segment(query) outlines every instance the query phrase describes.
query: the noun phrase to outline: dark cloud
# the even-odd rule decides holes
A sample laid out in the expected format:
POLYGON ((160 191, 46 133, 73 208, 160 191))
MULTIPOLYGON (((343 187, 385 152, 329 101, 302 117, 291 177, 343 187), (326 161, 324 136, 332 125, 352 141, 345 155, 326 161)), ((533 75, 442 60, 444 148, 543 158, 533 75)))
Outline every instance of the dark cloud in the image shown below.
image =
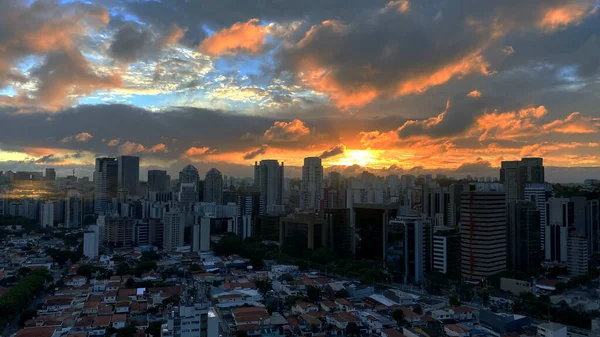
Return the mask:
POLYGON ((261 155, 266 154, 266 153, 269 148, 270 147, 266 145, 262 145, 262 146, 256 149, 245 154, 243 158, 246 160, 253 159, 261 155))
POLYGON ((330 149, 323 152, 319 157, 322 159, 324 159, 336 156, 344 153, 346 149, 345 145, 343 144, 340 144, 336 145, 330 149))
POLYGON ((115 59, 122 62, 132 62, 144 57, 149 57, 166 47, 174 45, 184 36, 186 30, 176 25, 172 25, 170 29, 164 32, 162 36, 158 36, 153 32, 151 28, 144 28, 135 23, 129 22, 119 28, 115 35, 111 44, 108 50, 108 54, 115 59))

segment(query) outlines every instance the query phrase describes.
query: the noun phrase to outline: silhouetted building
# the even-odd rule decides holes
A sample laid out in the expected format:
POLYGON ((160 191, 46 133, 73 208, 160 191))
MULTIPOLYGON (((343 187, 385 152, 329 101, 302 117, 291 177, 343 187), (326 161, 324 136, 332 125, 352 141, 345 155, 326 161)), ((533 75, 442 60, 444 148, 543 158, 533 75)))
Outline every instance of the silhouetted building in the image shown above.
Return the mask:
POLYGON ((308 249, 312 250, 328 246, 327 243, 328 226, 324 218, 314 213, 297 213, 280 219, 279 239, 280 245, 284 250, 289 249, 294 251, 300 253, 308 249))
POLYGON ((277 160, 261 160, 260 163, 255 163, 254 172, 254 185, 260 187, 261 199, 261 214, 267 214, 269 210, 275 208, 274 206, 283 206, 283 190, 284 168, 284 163, 279 164, 277 160))
POLYGON ((94 194, 94 214, 106 214, 108 203, 117 196, 118 186, 118 164, 116 158, 111 158, 105 157, 103 158, 96 158, 94 177, 94 187, 95 185, 94 194))
POLYGON ((352 249, 356 259, 366 259, 384 261, 386 254, 386 241, 387 227, 390 219, 394 218, 397 214, 398 205, 393 204, 353 204, 351 210, 351 226, 354 230, 354 237, 352 249))
POLYGON ((508 237, 507 241, 508 269, 517 270, 531 274, 539 271, 541 263, 543 259, 543 252, 540 247, 540 213, 534 203, 521 201, 508 202, 508 237))
POLYGON ((161 170, 149 170, 148 172, 147 179, 149 192, 165 192, 170 191, 170 177, 167 173, 167 171, 161 170))
POLYGON ((317 210, 321 207, 321 203, 323 190, 322 181, 323 183, 323 168, 321 158, 317 157, 308 157, 304 159, 304 164, 302 168, 302 178, 300 192, 300 208, 303 209, 317 210))
POLYGON ((206 174, 204 185, 204 202, 214 202, 217 204, 223 204, 223 177, 220 171, 212 167, 206 174))
POLYGON ((524 200, 524 189, 527 184, 543 184, 545 181, 545 175, 543 163, 543 158, 522 158, 522 161, 504 161, 501 163, 500 176, 500 181, 504 186, 506 192, 507 200, 508 201, 524 200))
POLYGON ((342 257, 349 258, 353 256, 352 248, 353 234, 351 226, 351 220, 350 218, 351 210, 347 208, 326 208, 324 211, 324 215, 328 225, 329 233, 328 237, 329 241, 328 245, 337 256, 342 257))
POLYGON ((45 180, 52 181, 56 180, 56 173, 54 168, 46 168, 45 171, 45 180))
POLYGON ((131 156, 119 156, 118 159, 118 189, 127 189, 130 195, 138 196, 139 174, 139 157, 131 156))

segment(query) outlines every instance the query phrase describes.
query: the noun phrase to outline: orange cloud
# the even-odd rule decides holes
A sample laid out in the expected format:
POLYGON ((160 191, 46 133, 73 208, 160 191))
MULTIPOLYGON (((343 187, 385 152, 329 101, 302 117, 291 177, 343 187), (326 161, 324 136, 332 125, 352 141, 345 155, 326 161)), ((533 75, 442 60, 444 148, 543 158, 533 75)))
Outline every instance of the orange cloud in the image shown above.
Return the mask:
POLYGON ((215 33, 202 41, 198 48, 201 52, 210 56, 219 56, 225 54, 250 53, 253 54, 261 52, 264 48, 267 32, 266 27, 260 25, 258 19, 252 19, 245 23, 239 22, 229 27, 215 33))
POLYGON ((109 147, 113 147, 118 146, 120 142, 119 139, 114 139, 110 140, 107 144, 109 147))
POLYGON ((119 146, 119 153, 122 155, 127 155, 137 153, 148 153, 167 152, 168 150, 166 145, 161 143, 155 145, 149 148, 147 148, 141 144, 129 141, 125 141, 122 145, 119 146))
POLYGON ((486 113, 478 118, 475 125, 469 133, 475 136, 478 135, 480 141, 488 139, 510 139, 529 136, 535 134, 539 131, 539 126, 535 124, 537 120, 547 114, 547 110, 543 105, 536 107, 531 107, 518 111, 513 111, 501 113, 498 112, 486 113))
POLYGON ((580 112, 572 112, 568 117, 563 120, 556 120, 547 124, 545 124, 541 129, 547 132, 569 133, 576 134, 595 133, 599 132, 600 122, 600 118, 595 118, 585 117, 580 114, 580 112))
POLYGON ((86 142, 92 139, 93 137, 93 135, 87 132, 81 132, 75 136, 76 141, 81 142, 86 142))
POLYGON ((189 149, 184 152, 183 156, 188 157, 195 157, 202 156, 210 152, 212 150, 208 147, 190 147, 189 149))
POLYGON ((488 71, 489 65, 478 52, 475 52, 454 63, 451 63, 431 73, 415 77, 400 83, 396 92, 398 95, 417 94, 422 93, 435 86, 438 86, 447 82, 454 78, 460 78, 473 73, 478 73, 484 75, 490 75, 494 72, 488 71))
POLYGON ((290 122, 276 121, 272 127, 265 131, 264 136, 266 140, 277 142, 291 142, 296 141, 305 136, 310 134, 310 129, 306 127, 303 121, 297 119, 290 122))
POLYGON ((548 32, 552 32, 563 29, 571 25, 580 25, 584 18, 595 13, 595 9, 590 10, 591 2, 585 2, 579 3, 568 4, 564 6, 552 8, 544 12, 541 19, 538 23, 538 27, 542 30, 548 32))
POLYGON ((481 97, 481 92, 477 90, 474 90, 470 92, 467 95, 468 97, 477 98, 481 97))
POLYGON ((176 45, 184 36, 187 31, 187 28, 182 28, 173 23, 170 30, 165 33, 161 38, 156 41, 156 46, 160 49, 171 46, 176 45))

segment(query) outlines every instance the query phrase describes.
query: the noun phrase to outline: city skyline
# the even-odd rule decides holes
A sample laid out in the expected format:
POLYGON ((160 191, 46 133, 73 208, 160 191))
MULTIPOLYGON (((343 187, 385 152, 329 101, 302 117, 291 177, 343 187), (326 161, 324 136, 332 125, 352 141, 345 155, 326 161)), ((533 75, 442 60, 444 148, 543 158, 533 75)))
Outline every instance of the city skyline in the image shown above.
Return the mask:
POLYGON ((165 168, 171 175, 191 163, 202 169, 214 167, 228 175, 252 175, 252 163, 265 159, 283 160, 294 174, 305 157, 321 157, 324 167, 351 168, 355 165, 381 171, 463 173, 486 175, 498 169, 502 160, 518 160, 522 157, 545 157, 547 167, 565 167, 554 176, 569 179, 600 173, 598 76, 600 72, 596 58, 600 50, 595 35, 600 24, 597 0, 566 1, 490 2, 466 1, 462 7, 443 2, 418 3, 410 0, 340 1, 302 5, 287 0, 258 6, 218 1, 191 3, 168 0, 148 2, 23 2, 14 0, 3 6, 0 48, 0 170, 36 170, 54 166, 60 174, 75 169, 93 171, 95 157, 141 156, 142 171, 165 168))

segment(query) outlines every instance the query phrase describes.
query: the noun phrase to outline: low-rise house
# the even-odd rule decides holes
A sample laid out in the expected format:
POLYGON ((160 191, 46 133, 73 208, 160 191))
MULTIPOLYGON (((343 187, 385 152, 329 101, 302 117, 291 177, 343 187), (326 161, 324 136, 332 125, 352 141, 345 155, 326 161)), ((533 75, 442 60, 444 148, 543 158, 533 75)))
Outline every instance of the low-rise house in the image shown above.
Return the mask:
POLYGON ((364 326, 366 326, 371 333, 380 333, 383 328, 383 326, 382 322, 380 322, 378 318, 373 315, 367 315, 361 317, 362 319, 361 320, 364 326))
POLYGON ((433 312, 432 310, 431 316, 435 319, 439 321, 443 321, 447 320, 454 319, 454 314, 450 312, 443 310, 434 310, 433 312))
POLYGON ((264 307, 245 307, 241 308, 236 308, 232 310, 232 315, 235 323, 238 330, 242 329, 246 329, 241 331, 247 331, 247 328, 258 327, 262 322, 270 317, 267 311, 264 307))
POLYGON ((457 321, 461 321, 472 320, 473 318, 473 312, 472 308, 465 306, 460 306, 458 307, 454 307, 450 309, 450 313, 454 314, 453 315, 453 318, 457 321))
POLYGON ((74 286, 78 287, 82 286, 87 283, 87 278, 83 276, 74 276, 74 277, 66 279, 64 284, 68 286, 74 286))
POLYGON ((319 311, 319 307, 312 303, 305 302, 301 301, 298 301, 292 308, 292 312, 293 312, 297 314, 304 314, 310 312, 315 312, 319 311))
POLYGON ((327 312, 333 312, 337 309, 337 305, 332 301, 328 300, 324 300, 320 302, 320 305, 323 310, 327 312))
POLYGON ((347 299, 343 298, 338 298, 334 301, 340 311, 349 311, 353 309, 353 306, 347 299))
POLYGON ((469 334, 467 330, 458 325, 454 324, 448 324, 444 326, 444 331, 448 337, 467 337, 469 334))
POLYGON ((110 325, 111 320, 111 316, 96 316, 96 318, 92 324, 91 329, 92 329, 89 333, 90 336, 104 336, 106 330, 110 325))
POLYGON ((98 313, 98 309, 100 304, 100 302, 98 302, 87 300, 84 304, 84 306, 82 310, 82 313, 88 315, 94 315, 98 313))
POLYGON ((337 313, 327 316, 326 317, 326 322, 335 326, 340 329, 344 329, 347 327, 348 323, 352 322, 358 324, 360 323, 360 319, 358 317, 351 313, 347 312, 339 312, 341 313, 337 313))
POLYGON ((118 294, 117 291, 113 291, 107 290, 103 295, 103 302, 108 304, 112 304, 116 303, 117 298, 118 294))
POLYGON ((73 301, 73 297, 69 296, 52 296, 46 300, 46 310, 51 312, 60 311, 67 309, 71 307, 73 301))
POLYGON ((124 313, 129 313, 130 309, 130 302, 128 301, 120 301, 122 302, 118 302, 115 306, 115 313, 119 314, 124 313))
POLYGON ((127 314, 113 314, 111 320, 111 326, 116 329, 124 328, 126 326, 127 320, 127 314))

